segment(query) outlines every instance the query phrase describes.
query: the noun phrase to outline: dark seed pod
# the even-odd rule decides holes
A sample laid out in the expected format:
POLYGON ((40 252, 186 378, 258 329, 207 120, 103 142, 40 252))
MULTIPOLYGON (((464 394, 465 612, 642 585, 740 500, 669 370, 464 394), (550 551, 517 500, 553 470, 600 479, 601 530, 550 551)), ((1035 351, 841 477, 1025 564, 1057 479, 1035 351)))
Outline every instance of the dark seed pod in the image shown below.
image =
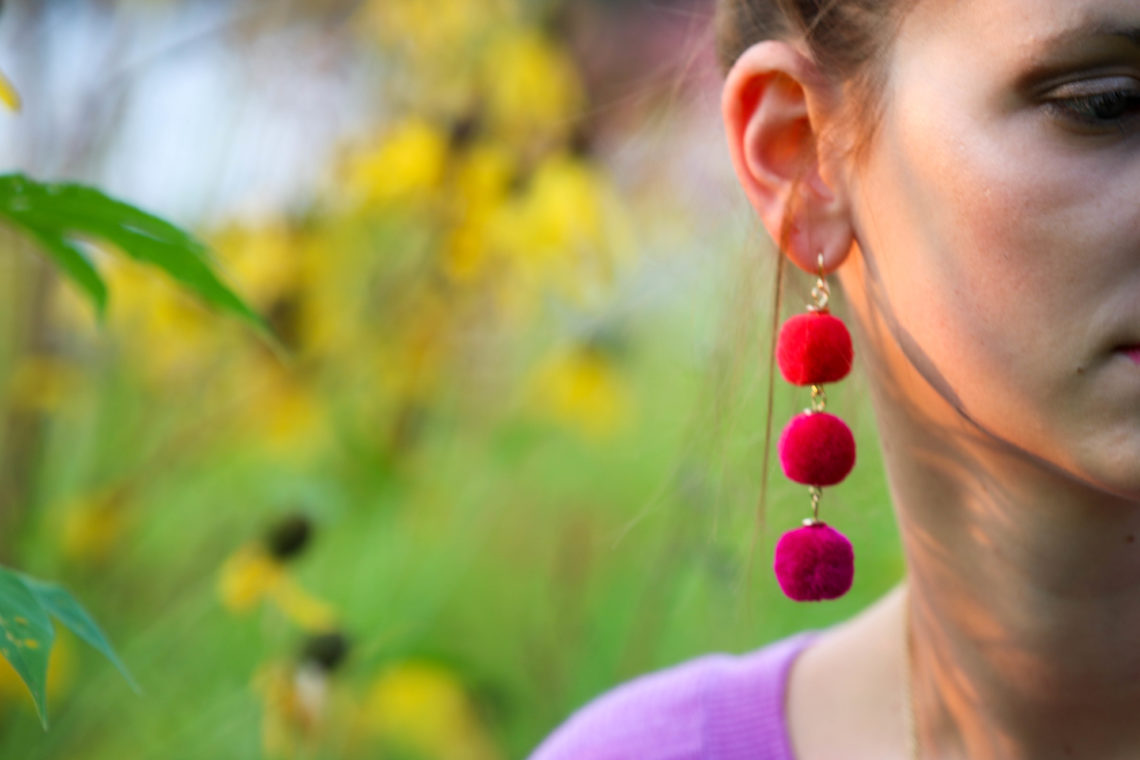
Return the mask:
POLYGON ((327 672, 332 672, 343 662, 349 652, 349 642, 346 636, 338 631, 332 631, 311 636, 307 639, 301 653, 302 662, 312 663, 327 672))
POLYGON ((449 134, 449 144, 453 149, 460 150, 467 148, 478 136, 482 130, 481 118, 474 112, 455 121, 450 125, 449 134))
POLYGON ((271 303, 268 309, 267 320, 273 333, 282 343, 286 347, 294 350, 300 348, 303 324, 302 307, 298 293, 284 294, 271 303))
POLYGON ((286 560, 297 556, 304 551, 312 536, 313 528, 311 521, 305 515, 298 513, 287 516, 270 527, 264 538, 265 545, 270 555, 279 560, 286 560))

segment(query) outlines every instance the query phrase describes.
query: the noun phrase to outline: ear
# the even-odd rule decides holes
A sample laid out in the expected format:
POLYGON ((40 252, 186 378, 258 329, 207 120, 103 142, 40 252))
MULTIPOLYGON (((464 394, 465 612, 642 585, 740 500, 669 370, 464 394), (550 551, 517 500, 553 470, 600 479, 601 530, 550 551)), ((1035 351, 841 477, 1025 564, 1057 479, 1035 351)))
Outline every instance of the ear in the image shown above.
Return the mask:
POLYGON ((819 273, 818 255, 823 254, 825 272, 833 271, 846 257, 853 243, 853 229, 847 198, 828 163, 829 152, 821 138, 821 125, 833 102, 832 86, 822 77, 813 62, 786 41, 767 41, 756 44, 741 55, 726 78, 722 95, 722 109, 732 161, 741 184, 772 237, 798 267, 812 273, 819 273))

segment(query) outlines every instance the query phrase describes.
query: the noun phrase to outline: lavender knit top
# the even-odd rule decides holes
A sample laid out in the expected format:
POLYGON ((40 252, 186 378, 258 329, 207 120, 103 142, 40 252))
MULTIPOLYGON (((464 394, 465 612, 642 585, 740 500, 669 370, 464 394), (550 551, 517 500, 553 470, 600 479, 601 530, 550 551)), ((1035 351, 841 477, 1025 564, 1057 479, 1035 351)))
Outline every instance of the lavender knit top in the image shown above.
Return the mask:
POLYGON ((775 642, 743 656, 707 655, 634 679, 606 693, 581 708, 537 748, 529 760, 795 760, 786 724, 785 701, 788 677, 793 660, 822 631, 805 631, 775 642))

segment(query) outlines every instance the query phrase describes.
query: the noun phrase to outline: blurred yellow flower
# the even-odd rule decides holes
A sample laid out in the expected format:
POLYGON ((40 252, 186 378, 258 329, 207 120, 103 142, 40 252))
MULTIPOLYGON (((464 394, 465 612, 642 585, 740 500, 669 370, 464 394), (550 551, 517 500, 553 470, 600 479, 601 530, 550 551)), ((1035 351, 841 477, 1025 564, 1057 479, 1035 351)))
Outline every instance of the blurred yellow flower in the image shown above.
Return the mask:
POLYGON ((470 282, 482 275, 487 266, 489 250, 487 233, 489 216, 472 213, 449 232, 443 246, 443 269, 450 278, 457 282, 470 282))
POLYGON ((417 61, 430 60, 433 56, 462 54, 464 47, 492 23, 502 20, 505 11, 515 4, 504 0, 437 0, 427 3, 422 0, 368 0, 361 9, 366 26, 385 47, 406 46, 414 53, 417 61))
POLYGON ((536 169, 523 193, 502 206, 494 222, 493 232, 496 248, 504 254, 511 266, 510 277, 503 277, 501 297, 508 309, 520 306, 524 314, 528 301, 549 288, 580 305, 595 305, 608 291, 618 262, 627 246, 624 216, 614 194, 600 173, 584 159, 565 153, 556 153, 544 160, 536 169))
POLYGON ((260 667, 254 674, 252 686, 262 699, 263 713, 261 730, 263 750, 267 757, 291 757, 310 754, 320 748, 331 750, 328 756, 342 756, 334 748, 343 748, 348 742, 349 729, 356 720, 357 709, 354 703, 336 687, 332 675, 348 654, 348 641, 339 631, 328 630, 308 637, 300 659, 296 662, 270 662, 260 667))
POLYGON ((301 267, 299 279, 302 284, 298 342, 305 349, 306 358, 343 356, 352 352, 366 326, 362 324, 360 309, 366 294, 367 277, 361 275, 362 267, 368 266, 367 256, 373 252, 362 240, 362 234, 357 225, 349 223, 343 218, 333 217, 303 237, 301 241, 301 267))
POLYGON ((511 22, 518 15, 517 0, 370 0, 362 6, 363 22, 357 26, 373 38, 393 71, 394 78, 406 81, 405 96, 422 112, 453 114, 473 108, 478 97, 480 73, 475 63, 490 34, 511 22))
POLYGON ((560 423, 589 437, 604 437, 616 432, 630 419, 632 404, 629 391, 616 368, 602 351, 586 346, 581 346, 570 350, 552 354, 539 365, 532 379, 532 400, 539 414, 560 423))
POLYGON ((112 487, 81 496, 73 501, 64 508, 60 533, 62 554, 70 560, 83 563, 98 563, 106 560, 115 548, 119 546, 127 527, 127 493, 123 487, 112 487))
POLYGON ((110 291, 109 310, 112 325, 123 337, 126 348, 147 373, 150 380, 157 382, 191 378, 216 353, 211 349, 219 336, 210 313, 166 276, 124 255, 108 256, 101 270, 110 291))
MULTIPOLYGON (((521 233, 521 239, 530 249, 528 253, 538 259, 551 259, 576 254, 600 254, 608 251, 605 220, 608 191, 599 173, 585 161, 561 152, 552 156, 541 163, 535 172, 526 196, 527 206, 523 221, 527 226, 521 233)), ((587 260, 578 263, 589 265, 587 260)))
POLYGON ((331 627, 335 620, 335 615, 329 605, 307 593, 290 575, 285 575, 271 592, 271 596, 279 609, 290 619, 302 629, 312 631, 322 630, 331 627))
POLYGON ((218 252, 227 269, 227 278, 254 307, 264 309, 297 287, 300 268, 300 254, 297 248, 294 234, 285 221, 276 220, 257 226, 231 225, 216 232, 211 238, 212 247, 218 252))
POLYGON ((313 751, 328 737, 332 711, 329 678, 321 669, 308 664, 271 663, 260 668, 254 675, 253 687, 262 699, 262 713, 261 734, 263 751, 268 758, 290 758, 313 751))
POLYGON ((584 109, 585 97, 575 64, 566 51, 538 29, 530 26, 507 26, 491 40, 481 62, 481 89, 486 95, 485 107, 491 128, 512 142, 520 141, 529 142, 563 138, 572 132, 584 109))
POLYGON ((286 571, 279 561, 271 557, 262 548, 246 546, 240 549, 226 560, 221 572, 219 582, 219 591, 222 602, 230 611, 239 613, 248 611, 260 603, 281 580, 286 571))
POLYGON ((508 146, 496 141, 482 140, 469 146, 458 156, 455 171, 455 194, 464 212, 487 209, 498 205, 506 195, 517 168, 517 160, 508 146))
POLYGON ((286 758, 293 757, 312 741, 324 718, 323 702, 308 695, 317 690, 311 688, 303 689, 307 696, 302 696, 302 690, 297 688, 298 673, 293 668, 283 663, 271 663, 260 668, 254 675, 253 687, 262 699, 261 741, 264 754, 269 758, 286 758))
POLYGON ((370 689, 361 714, 367 731, 391 746, 434 760, 495 760, 501 756, 487 732, 462 684, 453 674, 441 667, 430 663, 414 661, 393 665, 379 674, 370 689))
POLYGON ((456 222, 443 243, 444 270, 455 281, 468 282, 484 274, 491 252, 491 238, 496 213, 506 200, 517 169, 517 160, 504 145, 489 141, 481 141, 467 148, 458 155, 455 162, 452 216, 456 222))
POLYGON ((248 545, 241 548, 226 560, 221 570, 218 588, 220 599, 225 607, 235 613, 244 613, 266 601, 271 602, 289 619, 303 629, 311 631, 326 629, 333 625, 336 618, 331 607, 307 593, 292 577, 285 565, 259 545, 248 545))
POLYGON ((424 119, 414 118, 392 128, 374 148, 355 151, 350 154, 342 171, 341 189, 351 204, 373 206, 427 200, 442 180, 448 159, 448 135, 442 130, 424 119))
POLYGON ((22 106, 21 97, 8 78, 0 71, 0 100, 10 109, 14 111, 19 111, 22 106))
POLYGON ((329 441, 329 431, 325 408, 310 383, 272 361, 257 361, 256 365, 242 364, 244 377, 248 388, 257 389, 248 398, 243 410, 243 418, 259 444, 269 451, 279 455, 291 454, 302 457, 322 449, 329 441))

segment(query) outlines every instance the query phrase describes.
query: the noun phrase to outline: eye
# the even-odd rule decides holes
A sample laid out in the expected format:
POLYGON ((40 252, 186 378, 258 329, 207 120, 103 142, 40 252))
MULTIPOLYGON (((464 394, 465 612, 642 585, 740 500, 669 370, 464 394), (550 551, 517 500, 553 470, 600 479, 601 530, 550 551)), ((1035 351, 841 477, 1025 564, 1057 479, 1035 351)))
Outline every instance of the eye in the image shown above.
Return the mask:
POLYGON ((1106 128, 1119 130, 1127 120, 1140 115, 1140 80, 1132 77, 1116 76, 1064 84, 1052 89, 1045 97, 1046 104, 1063 119, 1086 129, 1106 128))

